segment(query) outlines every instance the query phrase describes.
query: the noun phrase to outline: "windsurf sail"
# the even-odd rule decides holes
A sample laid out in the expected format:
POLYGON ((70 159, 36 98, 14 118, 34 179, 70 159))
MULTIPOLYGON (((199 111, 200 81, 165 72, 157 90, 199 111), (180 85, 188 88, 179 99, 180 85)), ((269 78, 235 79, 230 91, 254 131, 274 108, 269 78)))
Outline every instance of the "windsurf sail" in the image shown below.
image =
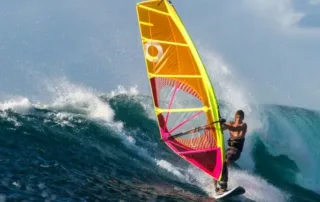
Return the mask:
POLYGON ((215 94, 206 70, 196 49, 190 37, 171 2, 167 0, 150 0, 141 2, 136 5, 139 25, 147 73, 150 87, 153 100, 154 108, 162 140, 177 154, 192 164, 196 166, 214 178, 220 181, 223 163, 225 158, 224 145, 224 137, 219 120, 220 120, 219 107, 215 94), (194 128, 203 125, 208 126, 201 130, 191 130, 194 128))

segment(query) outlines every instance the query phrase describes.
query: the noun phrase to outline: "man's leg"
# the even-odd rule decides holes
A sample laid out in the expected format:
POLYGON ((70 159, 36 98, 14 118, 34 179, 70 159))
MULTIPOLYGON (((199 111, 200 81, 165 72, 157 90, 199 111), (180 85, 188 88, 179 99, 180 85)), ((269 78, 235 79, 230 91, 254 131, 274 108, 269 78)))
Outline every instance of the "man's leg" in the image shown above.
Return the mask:
POLYGON ((213 178, 214 189, 215 187, 215 192, 218 192, 219 190, 218 185, 218 181, 214 179, 213 178))
POLYGON ((226 191, 228 186, 228 166, 232 163, 239 159, 240 155, 239 151, 232 148, 228 148, 226 152, 226 160, 223 166, 221 181, 219 181, 220 189, 220 193, 226 191))
POLYGON ((220 191, 224 191, 223 192, 227 190, 228 182, 228 173, 227 162, 225 162, 223 166, 222 174, 221 179, 218 183, 219 183, 220 189, 220 191))
POLYGON ((220 189, 219 191, 222 192, 226 191, 228 186, 228 165, 229 165, 234 161, 236 153, 233 149, 229 148, 226 151, 226 159, 223 166, 222 174, 221 179, 218 183, 219 183, 220 189))

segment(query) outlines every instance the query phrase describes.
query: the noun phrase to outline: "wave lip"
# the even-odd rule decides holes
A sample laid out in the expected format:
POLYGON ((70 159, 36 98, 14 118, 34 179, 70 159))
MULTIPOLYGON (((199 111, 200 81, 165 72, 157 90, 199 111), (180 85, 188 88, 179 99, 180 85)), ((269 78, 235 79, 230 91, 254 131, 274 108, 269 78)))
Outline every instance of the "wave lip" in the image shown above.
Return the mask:
POLYGON ((9 109, 15 112, 20 113, 24 113, 28 111, 32 106, 32 105, 28 98, 20 97, 16 98, 13 98, 9 100, 2 103, 0 103, 0 110, 4 111, 9 109))

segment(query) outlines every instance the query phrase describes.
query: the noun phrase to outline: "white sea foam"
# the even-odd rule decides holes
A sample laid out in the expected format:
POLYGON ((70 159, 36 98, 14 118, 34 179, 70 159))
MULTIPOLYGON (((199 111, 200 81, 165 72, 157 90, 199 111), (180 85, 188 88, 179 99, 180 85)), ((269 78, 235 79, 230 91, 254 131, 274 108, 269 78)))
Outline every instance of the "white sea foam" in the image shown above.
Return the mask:
POLYGON ((64 120, 67 113, 81 114, 93 119, 100 121, 102 121, 108 125, 118 130, 122 130, 123 126, 122 122, 119 121, 117 122, 114 121, 114 112, 107 102, 100 98, 100 93, 92 89, 88 88, 84 86, 74 84, 70 82, 64 78, 60 79, 47 81, 47 85, 48 91, 52 93, 53 102, 42 107, 56 111, 63 112, 63 114, 57 114, 57 119, 64 120))
MULTIPOLYGON (((235 169, 229 168, 229 177, 228 186, 229 188, 238 186, 242 186, 246 189, 246 193, 242 196, 238 198, 242 201, 246 201, 246 199, 250 199, 256 201, 262 201, 269 202, 277 201, 281 202, 282 201, 286 201, 289 199, 289 195, 283 192, 266 181, 260 177, 254 175, 246 171, 242 171, 235 169)), ((200 187, 205 191, 211 196, 215 194, 213 182, 213 178, 209 176, 200 170, 194 167, 190 167, 185 174, 187 178, 194 179, 192 183, 200 187)))
POLYGON ((113 97, 119 95, 125 95, 134 96, 139 94, 139 92, 137 86, 133 86, 128 89, 127 89, 121 85, 120 85, 116 88, 118 89, 113 90, 109 93, 106 95, 109 97, 113 97))
POLYGON ((9 109, 18 113, 24 113, 28 111, 32 106, 31 102, 26 98, 24 97, 15 97, 1 103, 0 104, 0 110, 7 110, 9 109))
POLYGON ((239 78, 237 80, 237 76, 225 62, 214 52, 205 50, 203 56, 204 54, 204 60, 207 66, 208 72, 213 84, 215 90, 217 95, 218 100, 222 100, 227 106, 227 108, 222 110, 220 115, 228 119, 234 119, 234 115, 237 110, 242 109, 245 113, 245 120, 248 124, 248 136, 253 131, 260 129, 263 127, 264 120, 261 116, 255 100, 250 92, 250 89, 246 88, 239 78))

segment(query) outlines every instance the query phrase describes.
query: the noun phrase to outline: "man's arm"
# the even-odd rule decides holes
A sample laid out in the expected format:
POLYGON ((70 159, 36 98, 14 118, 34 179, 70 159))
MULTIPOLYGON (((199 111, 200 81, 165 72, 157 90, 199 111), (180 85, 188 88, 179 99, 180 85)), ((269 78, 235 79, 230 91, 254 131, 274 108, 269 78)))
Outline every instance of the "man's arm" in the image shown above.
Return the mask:
POLYGON ((229 123, 223 123, 221 124, 222 130, 224 130, 228 129, 229 128, 227 127, 232 125, 232 122, 227 122, 229 123))
POLYGON ((223 130, 227 129, 231 131, 239 132, 242 131, 246 131, 247 126, 245 122, 242 126, 236 126, 236 127, 231 125, 231 123, 226 123, 224 124, 223 124, 222 128, 226 128, 223 130))

